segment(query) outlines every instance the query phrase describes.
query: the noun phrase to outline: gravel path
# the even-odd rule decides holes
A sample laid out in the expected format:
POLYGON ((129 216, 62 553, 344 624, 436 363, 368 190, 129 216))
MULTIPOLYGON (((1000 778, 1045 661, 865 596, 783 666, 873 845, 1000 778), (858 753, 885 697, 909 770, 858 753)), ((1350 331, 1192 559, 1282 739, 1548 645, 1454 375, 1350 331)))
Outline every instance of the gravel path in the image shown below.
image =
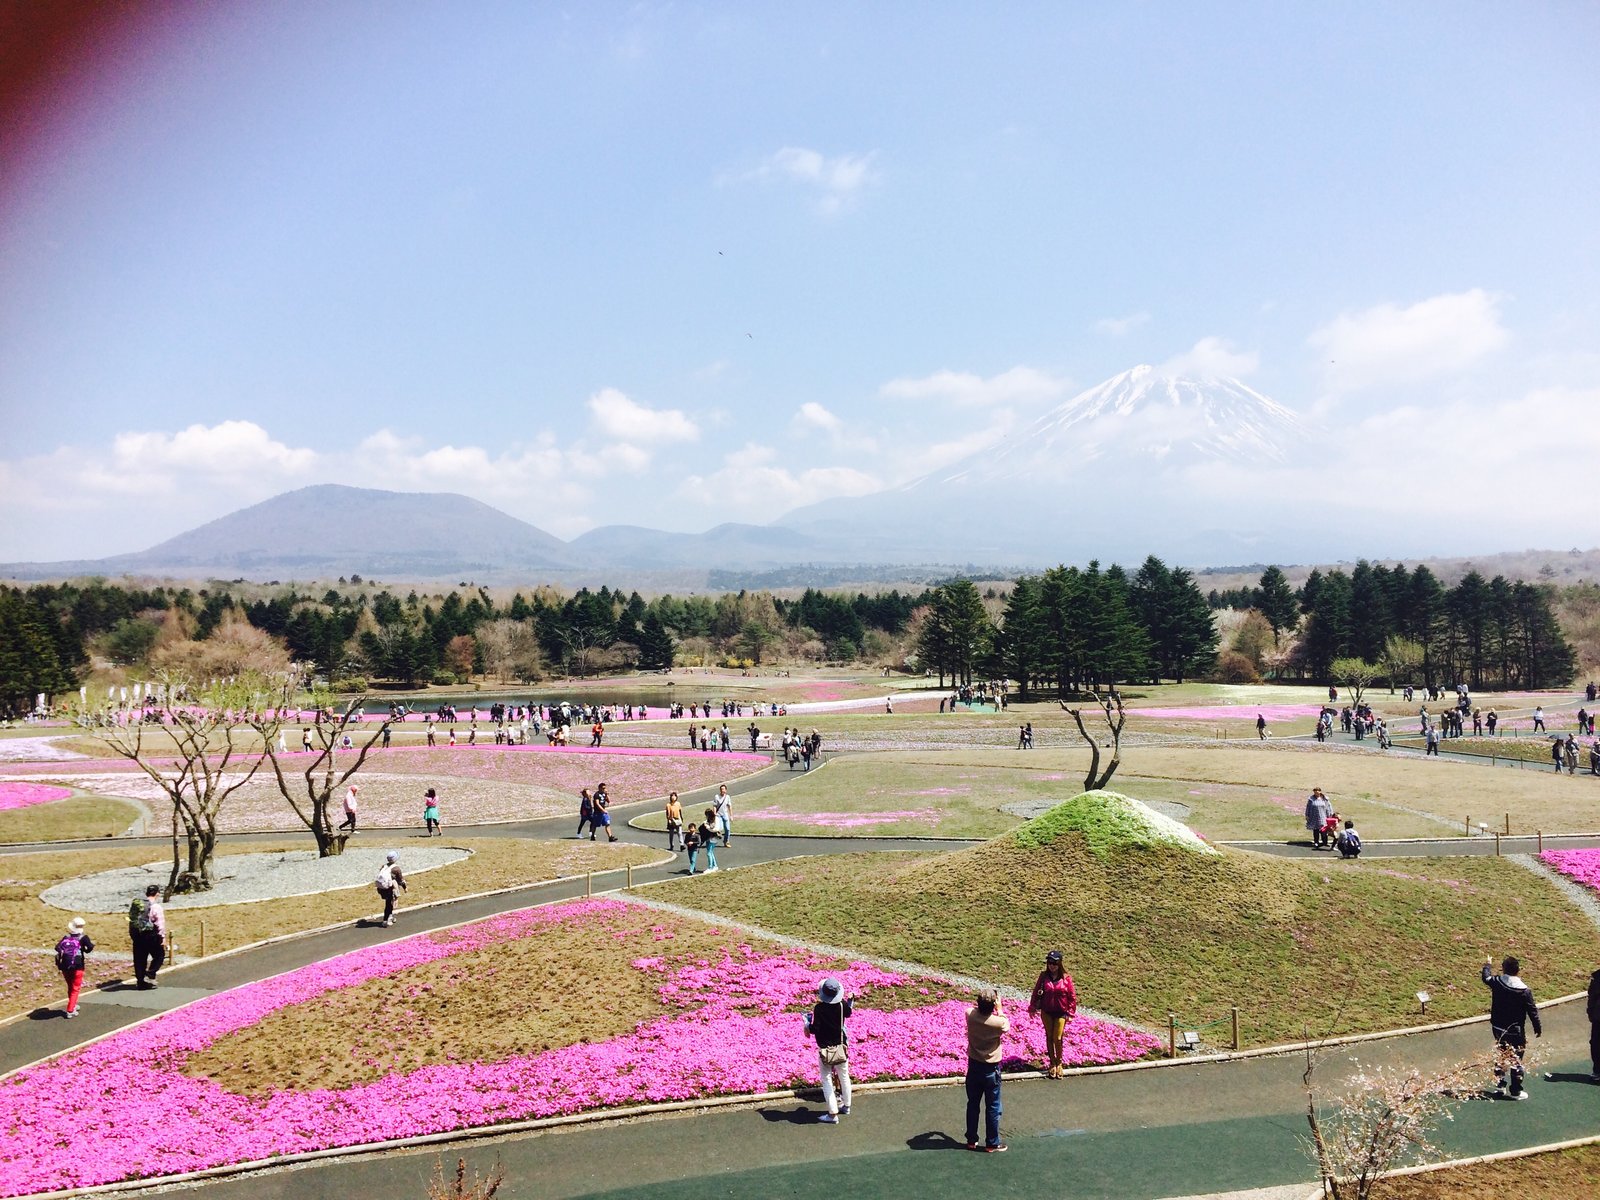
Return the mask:
MULTIPOLYGON (((211 891, 196 895, 175 896, 166 904, 171 908, 201 908, 277 899, 370 885, 385 862, 387 847, 350 848, 342 855, 319 859, 314 850, 219 856, 215 862, 215 885, 211 891)), ((165 885, 171 870, 170 858, 137 867, 119 869, 71 880, 44 891, 40 900, 53 907, 76 912, 116 913, 125 911, 132 898, 141 895, 148 884, 165 885)), ((465 849, 443 846, 405 849, 400 856, 400 864, 408 876, 461 861, 471 854, 465 849)))

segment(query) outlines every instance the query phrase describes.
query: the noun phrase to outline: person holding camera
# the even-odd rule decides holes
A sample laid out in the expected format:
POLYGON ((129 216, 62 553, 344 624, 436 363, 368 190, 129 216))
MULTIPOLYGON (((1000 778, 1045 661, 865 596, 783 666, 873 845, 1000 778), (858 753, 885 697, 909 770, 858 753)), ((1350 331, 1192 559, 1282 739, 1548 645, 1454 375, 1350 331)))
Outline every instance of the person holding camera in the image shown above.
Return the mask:
POLYGON ((1491 990, 1490 1022, 1497 1049, 1494 1071, 1497 1092, 1503 1092, 1507 1099, 1522 1101, 1530 1098, 1523 1086, 1524 1078, 1523 1061, 1527 1045, 1526 1026, 1531 1023, 1535 1036, 1542 1036, 1540 1018, 1532 992, 1520 976, 1520 962, 1514 955, 1503 959, 1501 974, 1493 973, 1491 957, 1486 955, 1481 973, 1482 982, 1491 990))
POLYGON ((851 1099, 851 1084, 847 1052, 848 1036, 843 1022, 852 1015, 853 999, 844 995, 841 981, 831 977, 823 980, 818 989, 818 1001, 805 1019, 806 1034, 815 1040, 818 1050, 821 1087, 827 1111, 818 1118, 821 1123, 835 1124, 841 1115, 849 1115, 851 1099))

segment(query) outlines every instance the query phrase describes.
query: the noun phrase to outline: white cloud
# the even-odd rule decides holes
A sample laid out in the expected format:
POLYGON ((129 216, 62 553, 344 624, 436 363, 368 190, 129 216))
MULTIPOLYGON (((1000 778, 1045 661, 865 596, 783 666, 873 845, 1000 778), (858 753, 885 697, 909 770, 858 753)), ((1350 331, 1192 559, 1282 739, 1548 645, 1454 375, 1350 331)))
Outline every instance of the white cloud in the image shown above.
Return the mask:
POLYGON ((973 373, 942 370, 921 378, 897 378, 882 385, 878 393, 886 399, 939 400, 961 405, 984 407, 1010 403, 1036 404, 1062 398, 1071 386, 1069 379, 1028 367, 1018 366, 986 379, 973 373))
POLYGON ((173 434, 157 432, 125 432, 115 436, 112 453, 115 468, 122 471, 143 472, 181 471, 225 474, 266 469, 287 474, 302 474, 316 463, 317 453, 307 448, 293 448, 272 438, 262 427, 250 421, 228 420, 211 427, 195 424, 173 434))
POLYGON ((1463 292, 1438 295, 1403 308, 1391 302, 1340 315, 1311 334, 1307 343, 1321 353, 1326 380, 1333 390, 1350 390, 1388 383, 1409 383, 1460 371, 1508 344, 1510 335, 1499 320, 1500 297, 1479 288, 1463 292))
POLYGON ((1122 337, 1147 323, 1152 316, 1148 311, 1142 311, 1121 317, 1108 317, 1097 320, 1093 323, 1093 331, 1100 335, 1110 337, 1122 337))
POLYGON ((694 441, 699 437, 698 427, 682 411, 674 409, 655 410, 636 402, 617 389, 606 388, 592 395, 587 402, 595 426, 608 438, 630 444, 694 441))
POLYGON ((819 403, 808 401, 801 405, 792 422, 797 429, 815 429, 831 435, 838 434, 844 425, 839 417, 819 403))
POLYGON ((721 468, 707 476, 691 475, 679 486, 679 494, 700 503, 708 496, 756 498, 765 512, 777 513, 830 497, 863 495, 882 490, 883 482, 873 475, 849 467, 835 466, 811 467, 796 471, 778 464, 778 452, 771 446, 750 443, 725 456, 721 468))
POLYGON ((876 151, 863 154, 846 154, 830 158, 815 150, 799 147, 783 147, 753 169, 733 178, 762 182, 778 180, 796 183, 818 192, 817 205, 820 211, 830 215, 841 211, 854 201, 864 188, 876 180, 879 174, 875 167, 876 151))
POLYGON ((1227 340, 1214 336, 1209 336, 1200 339, 1190 350, 1173 358, 1160 368, 1167 373, 1213 376, 1243 377, 1255 371, 1259 365, 1259 356, 1255 351, 1239 351, 1227 340))

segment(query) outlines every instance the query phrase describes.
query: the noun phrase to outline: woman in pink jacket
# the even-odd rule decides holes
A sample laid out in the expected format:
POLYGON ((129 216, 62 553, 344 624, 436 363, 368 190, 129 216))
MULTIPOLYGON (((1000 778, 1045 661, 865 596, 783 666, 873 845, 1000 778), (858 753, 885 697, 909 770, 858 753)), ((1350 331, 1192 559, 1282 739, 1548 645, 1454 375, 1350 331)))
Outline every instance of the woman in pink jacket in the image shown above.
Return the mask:
POLYGON ((1051 1078, 1063 1078, 1063 1043, 1065 1024, 1076 1014, 1077 1000, 1072 980, 1064 971, 1061 951, 1053 950, 1047 954, 1045 967, 1038 977, 1033 988, 1028 1013, 1041 1015, 1049 1061, 1048 1074, 1051 1078))

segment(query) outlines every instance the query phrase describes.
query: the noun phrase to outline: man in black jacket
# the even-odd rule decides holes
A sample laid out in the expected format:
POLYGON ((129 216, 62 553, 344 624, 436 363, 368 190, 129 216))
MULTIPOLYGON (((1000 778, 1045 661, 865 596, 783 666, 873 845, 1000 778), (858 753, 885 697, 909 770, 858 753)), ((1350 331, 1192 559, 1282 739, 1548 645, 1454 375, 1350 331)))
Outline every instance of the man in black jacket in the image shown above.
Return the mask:
POLYGON ((1592 973, 1587 992, 1587 1014, 1591 1027, 1589 1042, 1592 1068, 1591 1081, 1600 1084, 1600 969, 1592 973))
POLYGON ((1484 984, 1489 987, 1491 995, 1490 1021, 1498 1052, 1494 1070, 1497 1089, 1504 1089, 1506 1098, 1519 1101, 1530 1099, 1524 1088, 1523 1060, 1527 1044, 1526 1025, 1531 1023, 1535 1036, 1543 1036, 1539 1015, 1532 992, 1519 976, 1520 961, 1513 956, 1502 960, 1502 974, 1493 974, 1491 958, 1486 957, 1481 974, 1484 984))

